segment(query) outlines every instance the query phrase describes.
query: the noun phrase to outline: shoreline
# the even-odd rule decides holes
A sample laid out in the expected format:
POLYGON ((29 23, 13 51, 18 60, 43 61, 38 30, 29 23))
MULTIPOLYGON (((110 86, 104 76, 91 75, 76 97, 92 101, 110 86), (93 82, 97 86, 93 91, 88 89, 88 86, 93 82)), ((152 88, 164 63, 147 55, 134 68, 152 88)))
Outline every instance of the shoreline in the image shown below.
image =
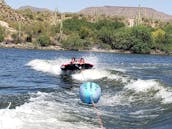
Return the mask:
MULTIPOLYGON (((32 43, 19 43, 21 44, 7 43, 1 42, 0 44, 0 48, 12 48, 23 49, 38 50, 60 50, 65 51, 69 51, 71 50, 64 49, 59 46, 55 45, 57 46, 53 46, 53 45, 45 47, 37 46, 32 43)), ((77 51, 84 52, 95 52, 102 53, 100 52, 105 53, 112 53, 127 54, 137 54, 135 53, 130 52, 132 51, 122 50, 117 49, 113 50, 99 49, 94 48, 90 50, 79 50, 77 51)), ((153 51, 149 54, 147 55, 162 55, 171 56, 172 54, 172 52, 168 53, 168 54, 164 52, 160 51, 157 52, 153 51)), ((139 54, 141 54, 140 52, 139 54)))

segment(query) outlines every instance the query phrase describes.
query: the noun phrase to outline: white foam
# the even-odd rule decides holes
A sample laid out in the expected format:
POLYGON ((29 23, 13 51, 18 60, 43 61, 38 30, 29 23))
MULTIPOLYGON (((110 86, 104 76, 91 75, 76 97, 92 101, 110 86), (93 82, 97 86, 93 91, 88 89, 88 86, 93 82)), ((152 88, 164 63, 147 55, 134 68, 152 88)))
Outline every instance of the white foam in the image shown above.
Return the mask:
POLYGON ((110 71, 103 69, 88 69, 90 70, 85 70, 79 73, 73 74, 72 77, 73 79, 81 81, 94 80, 102 79, 103 78, 107 78, 111 80, 121 81, 121 82, 125 83, 129 80, 128 79, 127 77, 120 76, 122 75, 114 74, 110 73, 110 71))
MULTIPOLYGON (((100 64, 97 58, 98 57, 90 56, 86 56, 85 59, 86 62, 94 64, 94 69, 86 70, 83 71, 79 73, 73 74, 72 77, 73 79, 82 81, 91 80, 95 80, 100 79, 106 77, 109 79, 113 80, 122 80, 122 82, 126 82, 126 79, 123 77, 119 75, 112 74, 107 70, 109 69, 103 69, 102 66, 100 70, 99 66, 100 64)), ((28 66, 37 71, 38 71, 55 75, 60 75, 61 73, 61 71, 60 66, 69 62, 71 60, 69 59, 62 58, 58 58, 55 60, 46 60, 36 59, 32 60, 25 65, 28 66)), ((119 70, 119 71, 121 70, 117 69, 115 70, 119 70)), ((113 70, 115 69, 114 67, 113 70)))
POLYGON ((57 102, 49 99, 54 96, 50 95, 52 94, 38 92, 40 93, 34 94, 33 93, 33 97, 30 100, 30 102, 20 106, 15 109, 1 109, 0 112, 0 129, 64 129, 68 128, 73 129, 87 129, 94 128, 98 129, 97 125, 90 124, 85 121, 79 121, 81 120, 72 116, 74 115, 66 112, 70 111, 77 110, 77 108, 73 108, 70 104, 70 106, 65 103, 57 102), (72 120, 73 122, 70 121, 72 120))
POLYGON ((62 59, 60 58, 56 60, 47 60, 35 59, 27 63, 26 65, 31 67, 33 69, 37 71, 39 71, 52 74, 57 75, 59 75, 61 72, 60 66, 67 61, 65 60, 67 59, 62 59))
POLYGON ((133 90, 136 92, 147 92, 151 90, 157 91, 156 92, 154 96, 155 98, 159 98, 163 99, 160 101, 165 104, 167 104, 172 103, 172 89, 171 87, 167 87, 163 86, 159 83, 154 80, 140 80, 141 79, 134 81, 134 80, 130 83, 125 86, 124 89, 128 89, 133 90))
POLYGON ((88 70, 85 70, 79 73, 73 74, 72 77, 74 79, 82 81, 91 80, 102 79, 100 78, 108 77, 110 74, 108 71, 96 69, 92 69, 88 70))
POLYGON ((172 103, 172 89, 163 88, 158 92, 156 93, 155 97, 161 97, 162 99, 162 103, 167 104, 168 104, 172 103))
MULTIPOLYGON (((138 79, 140 80, 133 80, 125 86, 124 86, 123 90, 117 93, 112 96, 110 92, 110 95, 106 94, 101 97, 100 102, 103 105, 113 106, 120 105, 129 105, 134 102, 137 101, 138 101, 138 97, 135 96, 135 94, 127 94, 128 90, 131 90, 137 93, 144 92, 142 93, 149 94, 149 91, 155 91, 154 94, 154 96, 152 96, 152 99, 159 100, 164 104, 171 104, 172 102, 172 88, 170 87, 166 87, 157 82, 158 81, 152 80, 144 80, 138 79)), ((144 99, 146 98, 140 98, 140 100, 144 99)), ((141 111, 139 112, 135 112, 137 113, 141 113, 141 111)))
MULTIPOLYGON (((61 74, 61 71, 60 66, 63 64, 69 63, 70 61, 70 59, 62 58, 58 58, 54 60, 48 60, 36 59, 32 60, 26 64, 26 66, 30 66, 33 69, 37 71, 48 73, 52 74, 57 75, 61 74)), ((91 63, 89 62, 90 60, 93 65, 94 63, 94 67, 96 67, 98 60, 96 57, 91 56, 87 56, 85 59, 86 62, 91 63)))
MULTIPOLYGON (((161 98, 163 103, 165 104, 172 103, 172 89, 164 87, 154 80, 140 80, 142 79, 134 80, 130 80, 130 82, 129 84, 128 81, 129 79, 127 77, 123 77, 120 75, 116 74, 112 74, 108 71, 104 69, 99 69, 97 68, 99 63, 98 64, 98 59, 95 57, 90 56, 85 59, 87 60, 91 60, 95 65, 95 69, 85 70, 80 73, 79 73, 72 75, 72 78, 80 81, 95 80, 99 79, 106 78, 113 80, 121 81, 124 83, 128 83, 124 88, 124 90, 126 89, 133 90, 136 92, 147 92, 151 90, 155 90, 157 91, 155 97, 157 98, 161 98)), ((60 68, 61 64, 63 64, 70 61, 68 59, 59 58, 55 60, 44 60, 36 59, 29 62, 25 65, 29 66, 35 70, 48 73, 55 75, 59 75, 61 72, 60 68)), ((115 100, 117 96, 115 96, 110 100, 115 100)))
POLYGON ((20 127, 22 124, 22 123, 19 118, 16 117, 16 111, 14 110, 5 109, 1 109, 0 112, 0 129, 20 129, 20 127))
POLYGON ((127 89, 134 90, 137 92, 146 92, 152 89, 157 90, 161 89, 160 88, 159 82, 158 84, 155 80, 143 80, 139 79, 137 80, 133 80, 123 88, 127 89))
POLYGON ((123 68, 116 68, 118 67, 114 68, 113 66, 112 70, 118 71, 121 72, 126 73, 127 70, 123 68))
POLYGON ((110 74, 112 75, 108 76, 108 79, 120 81, 124 83, 128 82, 129 78, 128 77, 124 77, 120 75, 116 74, 110 74))
POLYGON ((130 105, 130 104, 133 100, 133 96, 125 96, 125 91, 121 91, 117 93, 112 96, 113 95, 106 94, 102 96, 99 103, 102 105, 106 105, 105 106, 107 105, 110 106, 125 105, 130 105))

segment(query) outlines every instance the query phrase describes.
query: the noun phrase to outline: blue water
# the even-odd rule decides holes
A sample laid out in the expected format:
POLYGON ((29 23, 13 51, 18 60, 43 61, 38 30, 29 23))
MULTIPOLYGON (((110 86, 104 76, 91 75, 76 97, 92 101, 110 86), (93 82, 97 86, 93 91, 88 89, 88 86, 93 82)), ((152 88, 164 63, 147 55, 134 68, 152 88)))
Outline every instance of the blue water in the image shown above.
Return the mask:
POLYGON ((51 51, 31 50, 9 49, 1 49, 0 50, 0 129, 67 129, 83 129, 100 128, 95 109, 90 105, 86 105, 81 102, 79 98, 79 86, 86 81, 92 81, 100 85, 102 90, 102 95, 96 107, 103 121, 103 126, 107 129, 171 129, 172 127, 172 60, 172 56, 148 55, 126 54, 102 53, 68 51, 51 51), (75 74, 70 77, 62 77, 60 68, 61 64, 68 63, 73 56, 77 58, 84 57, 86 61, 94 64, 94 69, 75 74))

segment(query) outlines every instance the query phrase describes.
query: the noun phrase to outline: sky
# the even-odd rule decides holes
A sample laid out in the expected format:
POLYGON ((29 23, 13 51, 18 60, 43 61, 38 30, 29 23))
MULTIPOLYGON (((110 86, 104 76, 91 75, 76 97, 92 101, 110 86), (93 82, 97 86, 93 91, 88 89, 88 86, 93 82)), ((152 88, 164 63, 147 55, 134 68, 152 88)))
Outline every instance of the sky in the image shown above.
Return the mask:
POLYGON ((16 9, 22 6, 26 6, 27 5, 42 8, 47 8, 51 10, 57 10, 57 8, 59 12, 77 12, 87 7, 107 6, 122 6, 137 7, 140 3, 141 7, 147 7, 152 8, 158 11, 166 13, 170 15, 172 15, 172 0, 6 0, 6 3, 11 6, 11 7, 16 9))

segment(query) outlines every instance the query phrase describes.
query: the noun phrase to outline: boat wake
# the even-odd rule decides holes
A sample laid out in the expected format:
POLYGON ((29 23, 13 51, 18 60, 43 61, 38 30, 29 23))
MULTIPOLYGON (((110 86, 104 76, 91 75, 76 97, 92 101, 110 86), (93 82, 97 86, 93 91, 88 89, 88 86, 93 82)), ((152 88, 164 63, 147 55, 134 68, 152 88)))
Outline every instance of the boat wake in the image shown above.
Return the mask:
MULTIPOLYGON (((30 102, 17 107, 14 109, 1 109, 0 112, 0 128, 3 129, 54 129, 61 128, 82 129, 80 128, 88 129, 93 128, 98 129, 98 125, 89 124, 85 121, 81 121, 80 118, 75 117, 74 114, 70 113, 73 109, 79 112, 80 108, 76 108, 75 106, 69 105, 68 101, 64 101, 63 103, 59 103, 55 101, 53 101, 57 99, 63 101, 63 96, 62 97, 59 93, 59 96, 49 93, 45 93, 39 92, 38 93, 34 93, 30 94, 30 102)), ((90 109, 85 109, 86 112, 90 109)))
MULTIPOLYGON (((103 68, 99 69, 99 62, 93 63, 96 64, 94 69, 85 70, 78 73, 73 74, 72 77, 73 79, 81 82, 86 81, 92 80, 96 82, 98 81, 102 89, 102 95, 98 104, 96 106, 105 120, 107 117, 112 119, 111 121, 123 122, 125 125, 125 119, 133 119, 134 123, 139 120, 141 124, 144 119, 148 120, 152 120, 159 116, 162 111, 165 110, 162 105, 167 104, 172 104, 172 88, 164 85, 156 80, 150 79, 146 80, 140 79, 134 79, 131 77, 126 75, 120 68, 119 72, 117 68, 109 68, 107 69, 103 68)), ((39 92, 30 94, 30 98, 29 101, 19 106, 15 107, 15 109, 10 109, 8 108, 0 110, 0 128, 5 129, 50 129, 63 128, 78 129, 82 128, 86 129, 93 128, 99 128, 97 122, 95 118, 95 114, 94 109, 80 104, 79 96, 78 87, 73 87, 70 91, 66 90, 58 92, 54 91, 50 93, 39 92)), ((29 62, 26 65, 37 71, 47 73, 51 75, 58 76, 62 73, 60 68, 61 64, 65 63, 69 60, 60 58, 55 60, 44 60, 36 59, 29 62)))
MULTIPOLYGON (((93 59, 93 57, 88 57, 90 58, 86 60, 90 60, 90 59, 94 60, 94 68, 92 69, 84 70, 78 73, 76 73, 71 75, 73 79, 80 81, 95 80, 104 78, 113 79, 123 79, 121 80, 126 81, 123 77, 116 74, 112 74, 110 70, 109 72, 109 69, 101 68, 99 68, 99 64, 97 59, 93 59)), ((32 60, 25 65, 28 66, 37 71, 43 72, 46 73, 53 75, 60 75, 61 73, 61 71, 60 66, 68 61, 69 61, 69 59, 65 59, 59 58, 60 59, 52 60, 46 60, 36 59, 32 60)), ((113 72, 114 70, 118 70, 118 68, 113 68, 113 72)), ((120 72, 125 70, 123 70, 119 69, 120 72)))
POLYGON ((119 105, 130 105, 138 103, 138 101, 139 101, 146 105, 149 105, 151 101, 153 101, 158 104, 160 103, 163 104, 171 104, 172 102, 172 89, 171 87, 167 87, 155 80, 143 80, 139 79, 135 80, 131 79, 129 82, 125 83, 124 84, 121 91, 114 93, 116 94, 110 93, 104 94, 100 102, 101 102, 102 105, 116 106, 119 105))
MULTIPOLYGON (((169 87, 164 86, 159 82, 155 80, 151 79, 152 80, 133 79, 130 77, 125 75, 125 72, 120 72, 122 71, 126 71, 121 69, 119 71, 115 71, 115 73, 112 71, 119 69, 113 67, 112 70, 101 68, 100 70, 99 65, 98 59, 92 57, 88 57, 90 58, 86 60, 94 60, 95 67, 92 69, 84 70, 78 73, 72 74, 72 78, 80 82, 94 80, 107 79, 110 81, 117 81, 123 84, 120 86, 124 89, 118 93, 110 99, 107 104, 113 103, 113 99, 115 104, 118 100, 125 98, 127 98, 127 103, 133 101, 134 97, 135 96, 128 96, 127 92, 128 93, 132 93, 137 96, 137 94, 139 95, 140 93, 145 94, 150 94, 151 92, 152 98, 162 99, 161 100, 161 102, 166 104, 167 103, 172 103, 172 89, 169 87), (123 74, 118 74, 118 72, 122 73, 123 74)), ((70 59, 59 58, 55 60, 44 60, 36 59, 29 62, 26 65, 37 71, 39 71, 51 74, 56 76, 61 74, 61 71, 60 66, 68 61, 70 59)), ((106 103, 106 98, 110 98, 110 96, 106 95, 104 96, 106 103)), ((122 102, 120 103, 124 104, 126 103, 122 102)))
POLYGON ((59 75, 61 73, 61 69, 60 68, 61 64, 65 62, 67 60, 63 59, 53 60, 47 60, 35 59, 31 61, 26 64, 26 66, 29 66, 33 69, 37 71, 48 73, 54 75, 59 75))
MULTIPOLYGON (((98 124, 94 124, 98 121, 92 116, 95 116, 93 108, 85 106, 81 106, 78 102, 80 101, 78 97, 78 92, 77 88, 73 88, 72 91, 67 91, 46 93, 42 92, 32 93, 28 96, 30 96, 29 102, 27 102, 22 105, 18 106, 14 109, 10 109, 8 108, 0 110, 0 128, 5 129, 48 129, 65 128, 78 129, 82 128, 86 129, 93 128, 99 128, 98 124)), ((131 117, 133 119, 154 119, 159 116, 159 113, 166 109, 161 108, 159 103, 164 104, 168 104, 172 103, 172 90, 168 88, 163 86, 155 80, 143 80, 137 79, 139 80, 130 80, 130 82, 125 84, 119 92, 115 93, 104 90, 100 100, 97 106, 104 119, 107 116, 117 121, 122 117, 120 113, 125 111, 127 117, 131 117), (107 108, 102 108, 105 106, 107 108)), ((102 90, 104 87, 102 84, 102 90)))

